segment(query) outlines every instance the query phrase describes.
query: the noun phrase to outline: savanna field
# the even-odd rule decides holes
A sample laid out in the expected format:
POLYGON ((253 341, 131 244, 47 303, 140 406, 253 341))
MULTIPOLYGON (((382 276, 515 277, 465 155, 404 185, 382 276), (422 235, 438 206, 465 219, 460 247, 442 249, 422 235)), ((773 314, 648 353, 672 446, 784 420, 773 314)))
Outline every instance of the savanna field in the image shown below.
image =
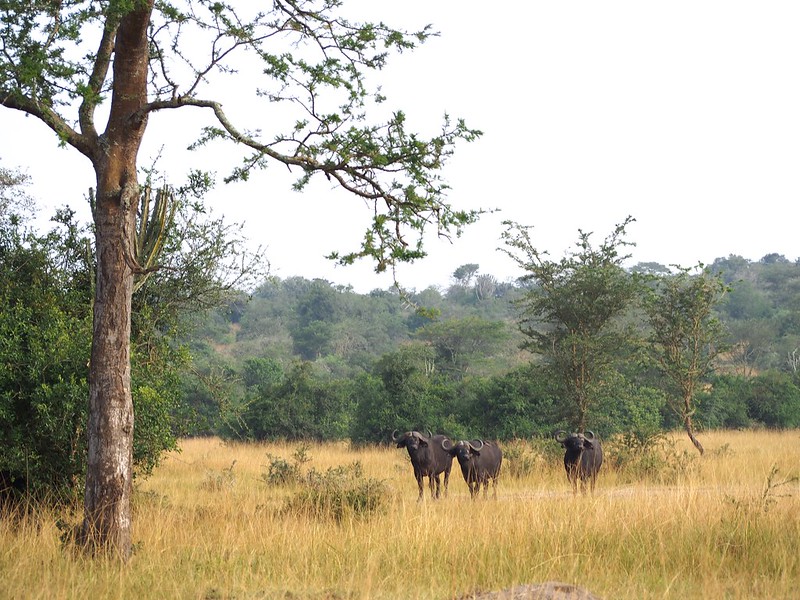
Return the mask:
POLYGON ((701 457, 679 433, 644 458, 629 448, 606 440, 606 460, 594 496, 573 497, 560 462, 558 444, 519 442, 502 445, 506 453, 497 499, 472 499, 455 463, 447 499, 419 501, 407 453, 392 447, 351 448, 348 444, 229 444, 216 439, 185 439, 148 480, 137 481, 134 499, 134 556, 126 566, 112 560, 88 560, 62 541, 80 513, 45 513, 0 521, 0 598, 321 599, 413 598, 442 600, 522 584, 556 580, 578 585, 605 599, 696 598, 800 598, 800 430, 708 432, 700 436, 707 452, 701 457))

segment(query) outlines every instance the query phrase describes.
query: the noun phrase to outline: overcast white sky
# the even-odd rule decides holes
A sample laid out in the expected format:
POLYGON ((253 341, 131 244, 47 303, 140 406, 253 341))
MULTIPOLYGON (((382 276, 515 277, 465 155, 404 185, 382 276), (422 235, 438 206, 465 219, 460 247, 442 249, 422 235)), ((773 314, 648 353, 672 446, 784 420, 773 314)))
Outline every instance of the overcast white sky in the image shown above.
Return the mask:
MULTIPOLYGON (((402 285, 420 290, 430 285, 447 286, 456 267, 471 262, 503 281, 522 275, 513 262, 497 249, 504 218, 533 226, 534 243, 557 259, 574 246, 579 229, 590 232, 598 244, 629 214, 637 220, 627 229, 633 261, 690 266, 734 253, 755 261, 774 251, 792 260, 799 258, 798 223, 800 212, 800 1, 565 1, 505 3, 500 10, 483 2, 442 0, 358 1, 362 16, 413 29, 431 22, 442 35, 409 54, 395 56, 381 76, 388 107, 404 109, 414 127, 434 134, 445 111, 484 131, 482 139, 460 147, 444 173, 452 188, 448 200, 458 208, 500 208, 451 243, 430 239, 427 259, 397 271, 402 285)), ((369 211, 354 200, 333 199, 328 184, 321 182, 302 194, 292 193, 286 172, 275 166, 245 184, 221 185, 208 199, 214 212, 245 224, 248 237, 266 247, 275 276, 321 277, 363 292, 392 285, 391 277, 374 275, 370 263, 342 269, 322 257, 333 249, 350 250, 360 241, 369 211)), ((89 162, 73 150, 58 150, 55 136, 33 119, 0 109, 0 156, 4 167, 20 166, 34 178, 33 192, 43 205, 71 205, 89 218, 82 201, 94 178, 89 162)), ((216 156, 190 154, 184 150, 192 138, 175 112, 152 116, 139 163, 145 166, 162 147, 163 162, 178 179, 188 165, 208 167, 224 159, 231 147, 216 146, 216 156)))

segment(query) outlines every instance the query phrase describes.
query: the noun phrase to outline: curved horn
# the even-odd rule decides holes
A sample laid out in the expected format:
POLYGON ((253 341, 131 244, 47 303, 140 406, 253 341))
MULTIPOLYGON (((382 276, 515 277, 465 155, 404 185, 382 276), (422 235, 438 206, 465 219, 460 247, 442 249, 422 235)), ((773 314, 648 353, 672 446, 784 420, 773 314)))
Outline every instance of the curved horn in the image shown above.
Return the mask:
POLYGON ((392 433, 391 437, 393 442, 397 442, 398 440, 397 436, 396 435, 398 430, 396 428, 392 433))
POLYGON ((483 440, 479 439, 475 440, 473 440, 480 443, 479 447, 475 445, 474 446, 473 441, 468 442, 470 446, 474 451, 478 452, 483 448, 484 444, 483 440))
POLYGON ((452 441, 448 438, 446 437, 442 440, 441 445, 442 449, 449 453, 453 447, 452 441), (449 448, 448 446, 449 443, 449 448))
POLYGON ((560 430, 554 436, 555 441, 559 443, 563 443, 567 439, 568 435, 566 431, 560 430))
POLYGON ((586 439, 591 441, 592 440, 595 438, 595 434, 590 430, 586 430, 584 434, 584 435, 586 439))
POLYGON ((430 429, 427 429, 429 438, 433 438, 434 435, 430 429))

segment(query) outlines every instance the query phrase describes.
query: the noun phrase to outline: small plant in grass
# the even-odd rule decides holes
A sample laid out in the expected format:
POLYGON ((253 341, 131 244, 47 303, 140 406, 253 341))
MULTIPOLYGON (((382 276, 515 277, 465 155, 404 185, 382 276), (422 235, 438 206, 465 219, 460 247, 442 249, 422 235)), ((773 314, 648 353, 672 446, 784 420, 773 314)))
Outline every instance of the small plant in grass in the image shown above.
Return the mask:
POLYGON ((261 475, 261 479, 269 485, 276 486, 284 486, 297 484, 302 480, 302 466, 311 461, 307 445, 301 444, 295 451, 292 456, 293 460, 291 463, 284 458, 275 456, 268 453, 267 456, 270 462, 267 468, 267 472, 261 475))
POLYGON ((760 499, 763 512, 768 512, 769 508, 776 502, 778 498, 791 496, 791 493, 778 493, 778 491, 787 489, 786 487, 799 480, 798 476, 792 476, 786 477, 779 481, 777 479, 779 469, 777 465, 773 464, 762 492, 760 499))
POLYGON ((764 531, 764 523, 768 524, 770 517, 767 516, 778 499, 791 496, 786 487, 798 481, 798 476, 791 476, 778 480, 778 466, 773 464, 760 494, 752 494, 741 498, 725 496, 730 510, 724 512, 720 522, 720 527, 715 537, 715 544, 726 554, 744 556, 753 552, 752 546, 760 536, 753 533, 764 531))
POLYGON ((541 469, 544 458, 543 454, 535 450, 528 442, 521 440, 514 440, 503 444, 503 464, 504 470, 510 478, 519 479, 524 478, 534 474, 541 469))
POLYGON ((233 470, 237 460, 233 460, 230 466, 224 469, 220 472, 208 471, 200 486, 204 489, 211 491, 220 491, 232 489, 236 482, 236 477, 233 470))
POLYGON ((606 461, 625 478, 635 481, 647 480, 663 483, 674 483, 691 474, 698 457, 684 450, 680 451, 676 449, 676 442, 663 434, 659 433, 646 438, 635 435, 621 434, 612 438, 607 445, 605 453, 606 461))
POLYGON ((731 457, 735 455, 735 451, 731 447, 730 443, 725 443, 710 452, 711 456, 721 458, 731 457))
POLYGON ((786 492, 788 486, 796 482, 800 479, 798 476, 789 476, 782 479, 778 480, 778 475, 779 469, 777 465, 773 464, 760 494, 743 500, 730 497, 728 497, 729 502, 735 507, 737 511, 742 511, 750 513, 761 513, 766 514, 779 498, 790 497, 791 493, 786 492))
POLYGON ((332 467, 322 473, 312 468, 303 481, 303 489, 285 504, 284 511, 288 513, 301 514, 316 518, 341 521, 348 516, 368 516, 382 509, 385 505, 387 492, 385 484, 379 480, 364 477, 362 465, 358 460, 348 465, 332 467))

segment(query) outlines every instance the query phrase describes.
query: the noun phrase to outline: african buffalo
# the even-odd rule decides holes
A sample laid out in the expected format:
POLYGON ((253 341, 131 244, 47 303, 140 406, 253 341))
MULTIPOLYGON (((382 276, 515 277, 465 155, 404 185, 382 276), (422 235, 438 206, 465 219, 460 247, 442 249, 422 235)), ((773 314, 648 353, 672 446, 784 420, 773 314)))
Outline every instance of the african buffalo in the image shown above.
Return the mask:
POLYGON ((408 431, 398 437, 396 429, 392 434, 392 441, 396 443, 398 448, 406 447, 414 470, 414 475, 419 488, 419 500, 423 500, 423 478, 427 476, 429 480, 430 493, 432 498, 440 498, 440 474, 444 473, 444 493, 446 497, 453 457, 442 449, 442 443, 450 439, 443 435, 433 435, 430 431, 428 437, 417 431, 408 431))
POLYGON ((471 441, 460 441, 454 444, 447 440, 442 441, 442 448, 457 459, 461 468, 463 476, 469 488, 471 497, 475 498, 483 484, 484 496, 487 497, 489 480, 492 479, 494 497, 497 498, 497 480, 499 476, 502 460, 502 451, 496 443, 488 442, 479 439, 471 441))
POLYGON ((554 439, 565 448, 564 463, 568 479, 572 485, 574 494, 577 493, 578 480, 580 480, 582 494, 586 492, 586 481, 589 480, 591 492, 594 492, 595 485, 597 476, 603 461, 603 455, 601 443, 592 431, 587 430, 585 434, 560 431, 555 434, 554 439))
POLYGON ((25 477, 3 468, 0 472, 0 513, 17 507, 27 492, 28 484, 25 477))

